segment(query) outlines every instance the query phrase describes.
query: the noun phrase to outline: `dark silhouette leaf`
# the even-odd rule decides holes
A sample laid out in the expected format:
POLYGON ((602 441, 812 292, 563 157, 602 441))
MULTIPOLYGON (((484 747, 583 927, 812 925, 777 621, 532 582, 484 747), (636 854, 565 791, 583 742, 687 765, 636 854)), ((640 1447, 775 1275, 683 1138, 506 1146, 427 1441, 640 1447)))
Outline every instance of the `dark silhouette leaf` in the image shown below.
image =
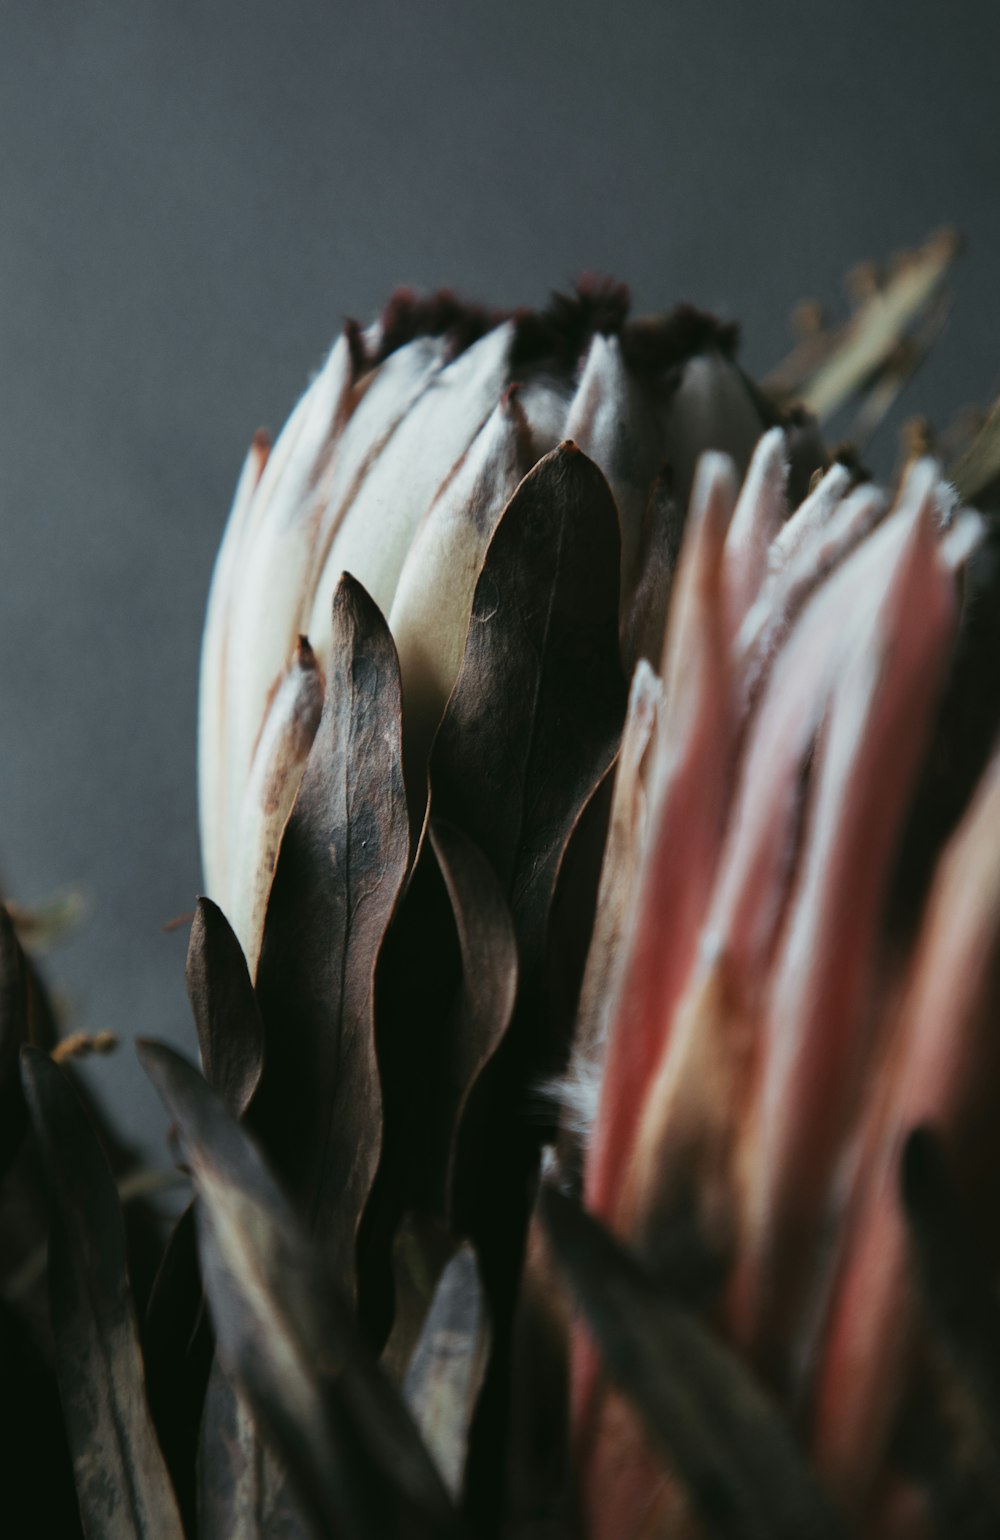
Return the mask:
MULTIPOLYGON (((482 1082, 511 1021, 516 994, 517 958, 510 912, 491 866, 459 829, 434 821, 380 959, 376 997, 377 1041, 384 1101, 385 1133, 381 1164, 360 1239, 362 1324, 370 1342, 384 1343, 391 1327, 396 1344, 412 1344, 413 1322, 418 1329, 430 1301, 422 1287, 413 1290, 410 1266, 398 1252, 401 1220, 408 1213, 426 1239, 426 1227, 442 1229, 445 1261, 455 1249, 455 1236, 468 1233, 474 1196, 478 1141, 482 1133, 482 1082), (418 1309, 404 1308, 407 1325, 400 1329, 401 1290, 418 1309)), ((419 1260, 425 1248, 413 1234, 409 1243, 419 1260)), ((429 1273, 421 1259, 416 1274, 429 1273)), ((432 1281, 443 1262, 429 1271, 432 1281)))
POLYGON ((253 1115, 278 1170, 324 1249, 341 1290, 350 1297, 354 1292, 356 1232, 376 1171, 381 1144, 381 1098, 373 1025, 373 981, 376 959, 407 872, 409 832, 401 762, 400 687, 395 649, 382 616, 361 586, 345 575, 334 596, 332 664, 321 722, 282 842, 267 914, 256 987, 266 1030, 266 1066, 253 1115))
POLYGON ((16 1153, 27 1124, 27 1116, 19 1075, 19 1051, 22 1044, 30 1042, 47 1045, 52 1036, 47 1003, 17 936, 13 922, 5 907, 0 904, 0 1175, 4 1172, 16 1153))
POLYGON ((924 1303, 935 1339, 974 1409, 980 1459, 986 1459, 996 1492, 1000 1493, 1000 1324, 1000 1312, 993 1271, 972 1237, 937 1138, 929 1128, 921 1127, 911 1131, 904 1146, 901 1170, 902 1198, 924 1303))
POLYGON ((459 826, 489 858, 511 903, 523 967, 532 976, 541 963, 549 908, 562 853, 574 822, 615 754, 624 713, 625 693, 619 658, 618 628, 620 540, 614 499, 600 470, 571 443, 564 443, 537 463, 508 504, 489 547, 476 590, 462 668, 434 746, 430 774, 433 813, 459 826))
POLYGON ((173 1226, 152 1285, 142 1325, 142 1337, 149 1405, 187 1532, 195 1533, 196 1486, 195 1467, 202 1408, 214 1346, 198 1268, 193 1202, 186 1207, 173 1226))
POLYGON ((708 1533, 723 1540, 836 1540, 845 1532, 806 1471, 787 1427, 742 1366, 698 1321, 675 1306, 661 1284, 654 1283, 637 1262, 595 1219, 552 1187, 544 1188, 539 1210, 558 1266, 565 1272, 610 1376, 635 1406, 653 1443, 660 1448, 686 1489, 708 1533))
POLYGON ((221 1367, 245 1397, 319 1526, 360 1540, 381 1540, 382 1536, 449 1534, 451 1505, 403 1403, 365 1350, 349 1311, 330 1278, 321 1252, 304 1232, 253 1142, 193 1068, 164 1045, 143 1043, 139 1054, 175 1122, 183 1153, 196 1186, 199 1241, 205 1287, 214 1321, 221 1367))
POLYGON ((641 529, 639 549, 623 599, 621 628, 623 654, 631 676, 637 662, 644 657, 655 670, 659 668, 663 651, 671 587, 680 552, 686 509, 680 506, 674 495, 671 475, 667 469, 661 471, 651 489, 641 529))
MULTIPOLYGON (((200 1435, 216 1451, 223 1449, 229 1425, 237 1415, 234 1405, 225 1409, 226 1428, 213 1430, 210 1424, 231 1392, 225 1381, 203 1409, 214 1348, 198 1268, 193 1206, 189 1206, 175 1224, 152 1289, 144 1330, 150 1405, 186 1523, 191 1530, 197 1500, 195 1467, 200 1435)), ((264 1030, 244 954, 224 914, 211 899, 200 898, 192 925, 185 973, 206 1076, 232 1112, 241 1117, 252 1098, 261 1074, 264 1030)), ((244 1513, 237 1508, 239 1520, 232 1514, 207 1532, 211 1534, 251 1533, 244 1513)), ((212 1491, 229 1490, 221 1478, 212 1483, 212 1491)))
POLYGON ((996 510, 1000 490, 1000 400, 996 400, 991 407, 986 419, 972 443, 948 473, 955 485, 963 502, 982 510, 996 510))
POLYGON ((243 951, 224 914, 211 899, 201 897, 198 904, 190 936, 185 981, 193 1010, 206 1078, 237 1117, 243 1114, 251 1101, 261 1075, 263 1051, 263 1025, 243 951))
POLYGON ((451 1049, 442 1079, 446 1102, 437 1126, 443 1131, 445 1150, 445 1209, 461 1234, 466 1222, 462 1192, 463 1154, 471 1134, 472 1108, 476 1087, 510 1025, 516 999, 518 970, 516 945, 510 913, 491 868, 476 847, 457 828, 437 818, 430 824, 430 840, 447 889, 458 935, 462 965, 460 994, 450 1041, 451 1049))
POLYGON ((524 1115, 529 1085, 547 1070, 547 1016, 543 1000, 550 913, 562 860, 580 816, 616 753, 626 703, 619 649, 620 533, 615 501, 599 468, 570 441, 541 459, 512 496, 491 540, 476 588, 462 666, 431 754, 431 813, 461 829, 491 863, 510 908, 518 946, 519 996, 515 1017, 475 1096, 474 1127, 480 1137, 473 1159, 462 1149, 462 1187, 469 1183, 470 1230, 480 1259, 493 1322, 493 1360, 474 1421, 468 1490, 475 1517, 485 1525, 500 1501, 508 1409, 510 1329, 541 1132, 524 1115))
POLYGON ((12 1536, 56 1537, 60 1540, 78 1540, 83 1534, 55 1375, 40 1351, 28 1322, 5 1302, 0 1301, 0 1489, 3 1495, 3 1532, 12 1536))
POLYGON ((126 1267, 124 1232, 116 1187, 98 1139, 69 1080, 44 1052, 30 1047, 22 1050, 22 1072, 26 1099, 51 1178, 52 1200, 49 1245, 49 1288, 58 1375, 83 1524, 88 1539, 182 1540, 183 1532, 174 1496, 146 1403, 144 1373, 126 1267))

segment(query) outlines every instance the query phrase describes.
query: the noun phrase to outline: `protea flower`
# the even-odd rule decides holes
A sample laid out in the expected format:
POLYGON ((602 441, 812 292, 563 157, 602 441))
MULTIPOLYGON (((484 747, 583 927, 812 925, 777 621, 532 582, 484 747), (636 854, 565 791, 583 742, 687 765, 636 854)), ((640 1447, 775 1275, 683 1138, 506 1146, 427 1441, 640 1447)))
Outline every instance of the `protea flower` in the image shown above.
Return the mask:
MULTIPOLYGON (((401 292, 367 333, 348 325, 273 449, 258 434, 242 476, 213 581, 203 654, 200 748, 205 877, 208 890, 230 912, 248 956, 255 961, 270 870, 316 723, 332 650, 331 599, 341 573, 350 572, 386 618, 399 655, 410 793, 415 816, 422 814, 427 753, 461 666, 476 582, 495 527, 520 482, 561 443, 571 441, 601 469, 614 494, 620 545, 622 645, 627 667, 657 636, 694 468, 703 448, 723 448, 741 469, 773 412, 731 361, 736 332, 685 306, 668 316, 629 323, 625 290, 610 284, 588 284, 541 315, 493 316, 440 295, 424 302, 401 292), (670 485, 657 481, 669 464, 670 485)), ((821 451, 795 427, 798 479, 809 475, 821 451)), ((554 461, 541 479, 560 476, 554 461)))
MULTIPOLYGON (((541 315, 504 316, 400 295, 367 333, 349 325, 272 451, 258 436, 245 468, 213 581, 203 660, 200 758, 206 888, 192 931, 188 973, 205 1074, 153 1044, 143 1057, 168 1106, 197 1202, 174 1229, 138 1341, 113 1186, 62 1072, 36 1051, 24 1068, 30 1107, 56 1183, 50 1280, 55 1344, 84 1524, 88 1534, 306 1535, 741 1536, 985 1534, 997 1523, 998 1325, 992 1294, 998 1069, 991 1031, 1000 920, 1000 761, 988 762, 998 714, 978 676, 985 607, 966 602, 989 528, 927 456, 914 459, 895 494, 874 489, 848 455, 831 460, 795 394, 825 414, 862 388, 861 424, 871 425, 938 322, 950 241, 935 240, 899 269, 841 334, 814 334, 764 393, 736 367, 734 332, 692 309, 630 322, 623 290, 593 283, 541 315)), ((988 493, 998 468, 990 423, 954 474, 964 495, 988 493)))

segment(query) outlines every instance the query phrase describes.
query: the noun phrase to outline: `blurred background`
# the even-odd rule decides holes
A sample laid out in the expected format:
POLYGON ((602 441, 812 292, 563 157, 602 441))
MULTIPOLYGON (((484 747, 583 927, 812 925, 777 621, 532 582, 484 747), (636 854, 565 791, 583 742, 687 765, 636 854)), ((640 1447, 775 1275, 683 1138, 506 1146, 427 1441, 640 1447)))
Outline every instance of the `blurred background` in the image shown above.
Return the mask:
POLYGON ((891 471, 899 416, 920 411, 941 423, 1000 389, 1000 9, 997 1, 847 0, 830 7, 772 0, 510 0, 487 6, 464 0, 203 0, 139 6, 128 0, 6 0, 0 37, 0 522, 4 568, 0 613, 0 874, 6 893, 32 904, 72 887, 87 895, 87 916, 45 959, 74 1029, 117 1032, 127 1045, 88 1071, 125 1133, 163 1161, 160 1106, 141 1080, 127 1039, 139 1032, 194 1046, 182 980, 187 928, 164 932, 164 922, 191 910, 200 883, 195 794, 196 679, 201 625, 211 568, 241 461, 256 426, 279 428, 346 314, 369 320, 395 285, 442 286, 500 305, 534 304, 587 268, 628 280, 640 311, 688 299, 743 322, 743 364, 761 374, 791 348, 790 309, 806 296, 846 313, 842 277, 860 258, 885 257, 948 222, 967 236, 950 325, 869 459, 891 471))

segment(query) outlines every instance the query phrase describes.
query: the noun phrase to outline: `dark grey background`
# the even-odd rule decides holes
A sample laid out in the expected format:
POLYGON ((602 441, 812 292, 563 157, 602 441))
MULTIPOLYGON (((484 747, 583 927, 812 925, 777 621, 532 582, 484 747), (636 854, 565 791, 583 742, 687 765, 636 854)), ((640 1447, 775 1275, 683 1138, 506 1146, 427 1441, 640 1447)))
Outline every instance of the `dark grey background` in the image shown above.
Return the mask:
MULTIPOLYGON (((1000 385, 1000 5, 997 0, 820 4, 741 0, 637 0, 626 4, 363 0, 347 5, 305 0, 5 0, 0 11, 0 512, 3 560, 0 612, 0 866, 9 891, 28 902, 73 885, 90 895, 90 918, 49 960, 79 1027, 192 1039, 181 981, 185 934, 163 934, 162 921, 191 907, 198 884, 194 761, 196 658, 211 563, 245 447, 255 426, 279 426, 346 313, 368 319, 394 284, 449 285, 498 304, 534 302, 587 267, 629 279, 640 309, 688 298, 744 320, 745 362, 762 371, 788 348, 788 310, 804 294, 840 303, 842 274, 859 258, 889 253, 952 221, 969 236, 951 329, 907 398, 941 420, 1000 385)), ((126 1051, 96 1070, 131 1133, 159 1148, 161 1120, 126 1051)))

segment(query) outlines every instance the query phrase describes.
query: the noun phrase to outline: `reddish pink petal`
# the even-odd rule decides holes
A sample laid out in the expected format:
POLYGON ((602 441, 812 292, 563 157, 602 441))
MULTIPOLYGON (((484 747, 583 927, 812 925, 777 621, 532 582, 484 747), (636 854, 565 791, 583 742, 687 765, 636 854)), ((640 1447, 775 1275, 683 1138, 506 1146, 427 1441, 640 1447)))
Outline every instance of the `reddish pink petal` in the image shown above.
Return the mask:
POLYGON ((995 1034, 1000 988, 1000 761, 998 753, 962 825, 951 840, 934 886, 891 1052, 859 1149, 856 1217, 827 1332, 816 1407, 815 1442, 819 1464, 842 1489, 861 1493, 879 1466, 906 1381, 906 1368, 916 1325, 916 1305, 909 1280, 910 1260, 898 1196, 898 1160, 904 1137, 916 1124, 931 1123, 943 1133, 969 1192, 991 1185, 1000 1157, 1000 1133, 995 1116, 1000 1054, 995 1034))
MULTIPOLYGON (((831 1180, 864 1067, 866 1022, 880 911, 890 863, 926 738, 956 616, 954 584, 939 559, 929 498, 922 497, 916 510, 904 507, 868 543, 887 558, 882 592, 859 590, 841 618, 852 648, 834 687, 829 717, 824 729, 803 857, 765 1011, 765 1038, 756 1113, 746 1129, 744 1236, 731 1301, 736 1335, 774 1369, 786 1363, 810 1279, 831 1180)), ((868 577, 878 583, 878 567, 868 577)))
POLYGON ((718 856, 729 786, 732 730, 727 650, 721 606, 721 553, 735 498, 731 467, 721 456, 705 456, 700 465, 670 621, 665 654, 665 700, 650 777, 652 811, 650 852, 642 881, 623 988, 612 1030, 597 1126, 586 1178, 587 1204, 613 1224, 619 1210, 622 1181, 631 1156, 637 1115, 651 1071, 662 1055, 674 1008, 690 970, 718 856))

